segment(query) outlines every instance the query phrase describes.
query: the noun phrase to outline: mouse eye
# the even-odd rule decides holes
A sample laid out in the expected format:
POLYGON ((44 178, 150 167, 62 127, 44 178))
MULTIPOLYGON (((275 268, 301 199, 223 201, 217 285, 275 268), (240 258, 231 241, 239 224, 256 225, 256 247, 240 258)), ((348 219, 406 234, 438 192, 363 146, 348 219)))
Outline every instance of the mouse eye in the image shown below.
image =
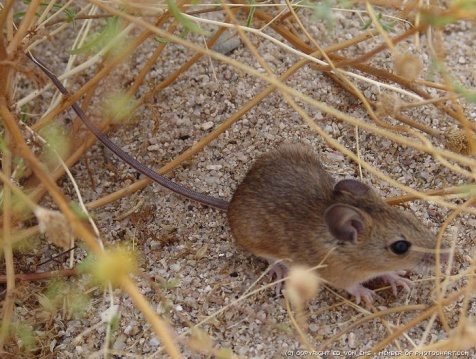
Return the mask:
POLYGON ((392 252, 398 255, 402 255, 406 253, 407 253, 411 246, 411 243, 405 240, 401 240, 395 242, 390 245, 390 248, 392 252))

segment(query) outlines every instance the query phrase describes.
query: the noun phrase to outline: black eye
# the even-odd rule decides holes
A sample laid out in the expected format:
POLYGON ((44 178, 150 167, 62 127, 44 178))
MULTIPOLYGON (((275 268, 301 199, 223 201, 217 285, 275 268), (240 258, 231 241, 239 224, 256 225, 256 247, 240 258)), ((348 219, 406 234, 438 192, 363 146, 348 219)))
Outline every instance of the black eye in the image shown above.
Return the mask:
POLYGON ((401 240, 395 242, 390 245, 390 248, 392 252, 398 255, 402 255, 406 253, 407 253, 411 246, 411 243, 405 240, 401 240))

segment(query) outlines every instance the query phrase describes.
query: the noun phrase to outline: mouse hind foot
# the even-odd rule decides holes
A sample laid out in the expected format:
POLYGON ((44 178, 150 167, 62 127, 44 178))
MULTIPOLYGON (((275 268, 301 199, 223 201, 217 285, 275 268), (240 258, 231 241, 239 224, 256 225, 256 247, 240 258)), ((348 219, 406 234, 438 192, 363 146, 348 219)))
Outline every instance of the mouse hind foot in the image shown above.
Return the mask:
POLYGON ((288 273, 288 268, 281 262, 271 259, 267 259, 268 263, 269 263, 270 267, 268 274, 268 275, 271 281, 274 277, 276 281, 275 293, 276 295, 280 295, 282 291, 283 287, 284 279, 288 273))
POLYGON ((413 282, 410 279, 403 277, 406 273, 406 271, 402 270, 398 270, 400 271, 396 271, 390 272, 380 276, 381 280, 382 279, 391 286, 393 294, 396 296, 398 295, 397 286, 397 285, 402 286, 405 290, 405 291, 409 292, 411 287, 413 286, 413 282))

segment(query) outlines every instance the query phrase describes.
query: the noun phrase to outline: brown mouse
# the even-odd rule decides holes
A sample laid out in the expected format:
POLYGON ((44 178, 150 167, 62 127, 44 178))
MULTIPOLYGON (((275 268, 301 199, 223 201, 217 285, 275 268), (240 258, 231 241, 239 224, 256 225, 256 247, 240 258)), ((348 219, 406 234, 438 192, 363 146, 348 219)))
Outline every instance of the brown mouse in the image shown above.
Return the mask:
POLYGON ((424 249, 434 249, 436 240, 433 233, 409 213, 389 205, 368 185, 351 178, 336 182, 324 168, 311 148, 302 144, 282 145, 258 158, 234 194, 228 209, 228 217, 232 232, 238 244, 254 254, 272 261, 283 260, 286 266, 299 265, 314 267, 320 264, 325 267, 316 270, 317 275, 336 288, 341 288, 355 296, 358 304, 362 298, 371 303, 373 292, 361 284, 379 276, 391 284, 396 295, 396 285, 402 285, 407 291, 412 283, 409 279, 402 277, 405 269, 411 269, 420 265, 427 266, 434 262, 434 255, 424 249))
MULTIPOLYGON (((76 102, 71 107, 92 133, 107 147, 121 159, 157 183, 185 197, 228 213, 229 222, 237 243, 256 255, 272 260, 284 260, 287 265, 299 264, 312 267, 321 264, 326 267, 318 269, 318 275, 337 288, 343 288, 356 297, 357 303, 362 298, 371 302, 373 292, 361 285, 374 277, 381 277, 391 284, 395 294, 397 284, 407 289, 413 282, 403 277, 403 269, 411 269, 419 265, 428 266, 434 262, 434 255, 430 254, 435 242, 433 234, 414 217, 397 208, 389 206, 374 190, 359 181, 347 179, 336 183, 326 171, 311 149, 303 144, 283 145, 259 158, 238 187, 230 203, 225 200, 205 195, 183 187, 155 172, 126 153, 98 129, 76 102)), ((38 60, 27 54, 53 82, 66 97, 68 92, 55 75, 38 60)))

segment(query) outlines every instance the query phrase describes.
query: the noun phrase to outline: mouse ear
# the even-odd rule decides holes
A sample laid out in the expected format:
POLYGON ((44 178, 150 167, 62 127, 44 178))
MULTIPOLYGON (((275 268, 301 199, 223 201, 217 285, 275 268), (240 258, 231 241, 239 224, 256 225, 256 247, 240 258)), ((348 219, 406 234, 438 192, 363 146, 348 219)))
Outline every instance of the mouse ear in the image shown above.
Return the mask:
POLYGON ((364 225, 364 221, 361 215, 354 207, 343 204, 336 204, 328 207, 324 214, 325 222, 332 235, 340 241, 350 241, 355 242, 359 234, 363 231, 364 225))
POLYGON ((334 192, 348 192, 355 195, 359 196, 363 196, 368 194, 371 190, 371 188, 367 185, 359 181, 352 179, 346 179, 339 181, 334 187, 334 192))

